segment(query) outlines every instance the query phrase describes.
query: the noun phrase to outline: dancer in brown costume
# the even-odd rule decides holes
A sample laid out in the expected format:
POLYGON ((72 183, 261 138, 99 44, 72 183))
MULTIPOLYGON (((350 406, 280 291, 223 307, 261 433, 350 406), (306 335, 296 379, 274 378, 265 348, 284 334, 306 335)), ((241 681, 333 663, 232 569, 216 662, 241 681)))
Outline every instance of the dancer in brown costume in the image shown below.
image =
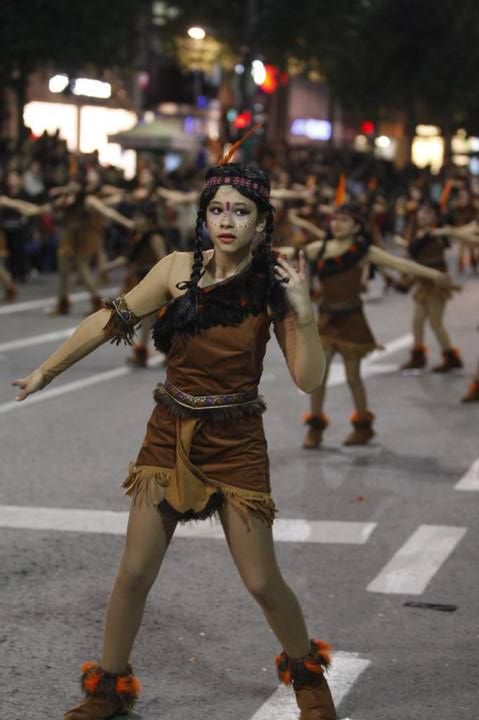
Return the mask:
POLYGON ((53 314, 69 314, 71 305, 68 294, 69 290, 69 276, 72 263, 74 263, 84 284, 90 292, 92 313, 103 305, 98 292, 97 284, 92 275, 89 266, 92 256, 98 253, 103 233, 103 222, 105 218, 118 223, 129 229, 133 229, 133 222, 119 213, 96 195, 98 189, 95 183, 88 182, 84 184, 74 181, 63 187, 53 188, 51 194, 55 197, 54 206, 62 211, 64 227, 57 253, 59 277, 59 283, 57 304, 53 314))
MULTIPOLYGON (((370 352, 381 347, 376 342, 363 311, 361 298, 363 267, 368 263, 384 266, 422 278, 426 278, 446 287, 450 284, 449 278, 438 271, 408 260, 395 257, 369 242, 365 235, 362 217, 357 207, 351 204, 338 207, 331 221, 332 239, 326 239, 326 232, 297 217, 297 223, 321 239, 307 245, 305 249, 308 259, 315 262, 315 268, 321 284, 321 297, 318 327, 326 357, 327 373, 332 359, 336 352, 342 356, 347 380, 354 401, 355 411, 351 419, 353 430, 344 441, 344 445, 364 445, 374 436, 373 424, 374 415, 368 408, 366 392, 361 376, 361 360, 370 352)), ((325 383, 311 394, 311 412, 305 418, 308 430, 303 446, 307 449, 317 448, 321 443, 323 433, 329 422, 323 411, 326 387, 325 383)))
MULTIPOLYGON (((106 272, 119 267, 127 266, 127 274, 123 289, 125 295, 144 278, 157 262, 167 255, 167 244, 157 225, 155 204, 147 199, 137 203, 133 217, 136 230, 131 235, 126 254, 119 256, 114 260, 103 267, 106 272)), ((148 346, 150 333, 156 318, 156 313, 143 319, 137 331, 139 336, 133 347, 133 353, 128 360, 129 364, 139 368, 147 367, 149 354, 148 346)))
MULTIPOLYGON (((445 373, 464 366, 458 349, 454 347, 444 324, 444 316, 446 305, 456 287, 440 287, 427 280, 420 280, 413 296, 414 304, 412 325, 413 329, 414 343, 409 360, 401 366, 403 370, 423 369, 427 363, 426 348, 424 344, 425 323, 428 321, 442 351, 443 359, 441 363, 433 368, 434 372, 445 373)), ((442 272, 447 272, 445 252, 447 245, 446 237, 459 240, 464 244, 479 245, 479 240, 467 234, 467 229, 455 228, 448 226, 437 228, 437 212, 434 206, 423 204, 412 218, 403 243, 412 259, 426 267, 434 268, 442 272)))
MULTIPOLYGON (((31 218, 39 215, 47 209, 45 205, 39 206, 24 200, 18 197, 11 197, 8 195, 0 195, 0 283, 4 284, 5 292, 4 298, 8 301, 14 301, 17 295, 17 289, 15 283, 11 274, 3 264, 9 256, 8 246, 6 233, 3 226, 8 229, 13 222, 15 228, 20 228, 25 218, 31 218)), ((18 175, 18 173, 11 171, 10 176, 18 175)))
POLYGON ((217 510, 239 575, 263 611, 284 651, 275 659, 280 679, 294 688, 302 720, 335 720, 336 714, 324 672, 330 661, 328 644, 309 638, 299 601, 280 574, 271 532, 276 509, 270 491, 267 451, 261 416, 265 404, 257 392, 270 326, 274 328, 294 382, 306 392, 313 392, 324 380, 324 358, 306 282, 304 255, 300 259, 298 271, 271 252, 273 220, 268 178, 258 167, 223 164, 210 168, 199 204, 195 253, 174 252, 162 259, 134 289, 83 321, 69 340, 30 376, 16 380, 20 401, 41 388, 69 366, 111 338, 115 341, 131 340, 136 322, 161 308, 161 316, 154 332, 157 347, 167 353, 167 380, 155 390, 156 405, 148 424, 144 443, 123 487, 132 500, 124 555, 109 602, 101 663, 87 663, 83 668, 82 684, 88 698, 65 715, 66 720, 99 720, 129 709, 138 695, 138 684, 128 663, 148 592, 154 581, 178 521, 205 518, 217 510), (206 222, 214 249, 202 250, 203 226, 206 222))

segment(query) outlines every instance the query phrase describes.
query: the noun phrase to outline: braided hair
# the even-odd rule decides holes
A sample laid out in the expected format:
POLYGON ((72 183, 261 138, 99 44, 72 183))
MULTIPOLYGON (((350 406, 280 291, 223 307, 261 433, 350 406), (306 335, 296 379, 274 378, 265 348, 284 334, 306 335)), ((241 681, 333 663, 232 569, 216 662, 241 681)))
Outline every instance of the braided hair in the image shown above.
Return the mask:
POLYGON ((207 208, 222 184, 233 188, 256 204, 259 213, 264 214, 266 219, 264 239, 253 249, 252 268, 263 268, 267 279, 266 296, 268 304, 274 309, 284 307, 284 289, 274 273, 274 259, 272 251, 272 238, 274 219, 274 209, 269 201, 270 181, 265 172, 256 166, 249 164, 228 163, 212 166, 207 173, 204 188, 200 196, 196 224, 196 230, 192 269, 190 279, 177 285, 178 289, 186 289, 180 312, 182 321, 191 322, 197 314, 199 291, 198 284, 203 272, 203 228, 206 221, 207 208))

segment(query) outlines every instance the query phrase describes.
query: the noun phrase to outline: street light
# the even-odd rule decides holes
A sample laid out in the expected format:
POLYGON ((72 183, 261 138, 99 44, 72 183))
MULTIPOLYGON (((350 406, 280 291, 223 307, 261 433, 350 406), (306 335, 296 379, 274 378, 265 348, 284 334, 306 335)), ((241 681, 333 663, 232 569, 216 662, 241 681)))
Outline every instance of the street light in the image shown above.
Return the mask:
POLYGON ((206 35, 206 33, 204 29, 200 27, 190 27, 187 32, 188 36, 193 39, 196 40, 201 40, 205 39, 206 35))

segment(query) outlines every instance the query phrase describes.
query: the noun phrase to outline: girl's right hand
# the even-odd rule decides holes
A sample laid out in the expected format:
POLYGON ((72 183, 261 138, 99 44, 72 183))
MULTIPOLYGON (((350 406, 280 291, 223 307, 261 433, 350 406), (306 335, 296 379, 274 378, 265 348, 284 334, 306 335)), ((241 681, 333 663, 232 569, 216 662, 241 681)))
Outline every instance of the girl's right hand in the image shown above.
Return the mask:
POLYGON ((13 386, 17 386, 20 388, 20 392, 16 397, 16 401, 22 401, 28 397, 31 394, 43 388, 47 384, 41 371, 37 369, 32 372, 29 376, 17 379, 12 383, 13 386))

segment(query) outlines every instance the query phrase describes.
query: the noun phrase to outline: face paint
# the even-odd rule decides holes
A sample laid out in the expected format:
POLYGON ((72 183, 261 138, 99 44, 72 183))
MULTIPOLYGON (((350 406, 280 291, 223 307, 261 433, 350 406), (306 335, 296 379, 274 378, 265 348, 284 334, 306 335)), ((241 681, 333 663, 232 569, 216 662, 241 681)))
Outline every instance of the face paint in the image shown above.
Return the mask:
POLYGON ((250 245, 254 238, 258 221, 258 210, 256 204, 230 186, 220 186, 215 195, 208 205, 206 213, 206 220, 210 236, 216 250, 233 254, 250 245))

